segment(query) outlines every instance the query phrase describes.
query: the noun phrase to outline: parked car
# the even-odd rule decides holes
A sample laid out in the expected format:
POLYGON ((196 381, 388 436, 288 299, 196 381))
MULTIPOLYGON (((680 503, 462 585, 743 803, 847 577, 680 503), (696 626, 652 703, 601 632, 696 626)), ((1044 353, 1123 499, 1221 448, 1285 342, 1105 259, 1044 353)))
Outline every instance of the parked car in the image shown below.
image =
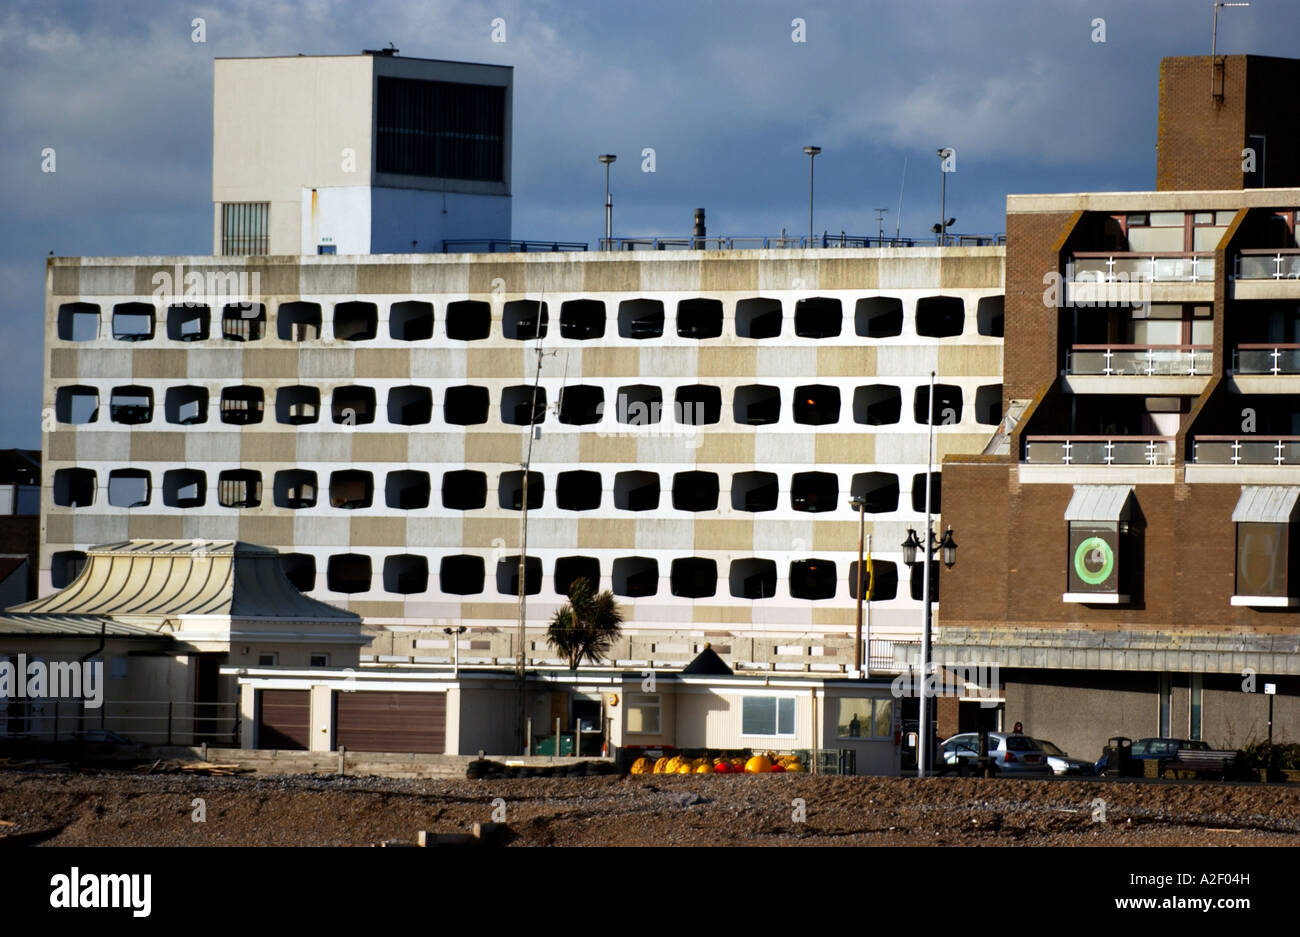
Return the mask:
POLYGON ((1075 776, 1081 775, 1090 776, 1095 774, 1094 762, 1069 757, 1067 753, 1048 740, 1036 739, 1037 743, 1046 755, 1048 763, 1055 775, 1060 776, 1068 775, 1075 776))
MULTIPOLYGON (((1205 741, 1197 740, 1158 738, 1144 738, 1133 741, 1131 748, 1131 760, 1135 762, 1151 760, 1173 759, 1180 749, 1201 750, 1210 750, 1210 746, 1205 741)), ((1094 773, 1101 775, 1106 768, 1108 749, 1104 749, 1100 757, 1094 766, 1094 773)))
MULTIPOLYGON (((1054 773, 1046 754, 1035 739, 1023 735, 1001 732, 988 732, 988 751, 990 768, 993 774, 1025 776, 1048 776, 1054 773)), ((979 733, 961 733, 946 740, 941 744, 938 768, 941 774, 963 768, 969 771, 975 771, 978 755, 979 733)))

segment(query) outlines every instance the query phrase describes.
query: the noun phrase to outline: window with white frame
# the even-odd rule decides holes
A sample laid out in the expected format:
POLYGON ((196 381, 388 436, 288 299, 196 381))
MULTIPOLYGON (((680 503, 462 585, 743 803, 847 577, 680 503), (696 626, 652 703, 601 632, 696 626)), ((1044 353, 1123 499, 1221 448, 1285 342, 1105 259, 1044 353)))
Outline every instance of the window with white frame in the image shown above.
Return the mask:
POLYGON ((891 738, 893 726, 893 700, 888 698, 866 698, 856 697, 838 699, 837 734, 838 738, 891 738))
POLYGON ((766 736, 793 737, 795 733, 795 697, 757 696, 744 696, 742 700, 742 735, 751 736, 766 736))
POLYGON ((661 730, 662 721, 661 716, 662 709, 661 702, 661 697, 657 695, 644 694, 629 696, 627 706, 627 733, 658 734, 661 730))

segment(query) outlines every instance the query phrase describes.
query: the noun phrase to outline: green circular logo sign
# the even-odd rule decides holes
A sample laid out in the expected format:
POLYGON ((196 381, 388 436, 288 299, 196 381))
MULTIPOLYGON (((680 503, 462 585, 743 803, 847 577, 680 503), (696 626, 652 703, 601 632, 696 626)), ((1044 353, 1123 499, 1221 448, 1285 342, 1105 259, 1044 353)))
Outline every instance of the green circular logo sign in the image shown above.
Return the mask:
POLYGON ((1098 585, 1106 581, 1111 575, 1114 569, 1114 551, 1104 539, 1097 537, 1089 537, 1079 544, 1074 555, 1074 568, 1079 578, 1088 585, 1098 585))

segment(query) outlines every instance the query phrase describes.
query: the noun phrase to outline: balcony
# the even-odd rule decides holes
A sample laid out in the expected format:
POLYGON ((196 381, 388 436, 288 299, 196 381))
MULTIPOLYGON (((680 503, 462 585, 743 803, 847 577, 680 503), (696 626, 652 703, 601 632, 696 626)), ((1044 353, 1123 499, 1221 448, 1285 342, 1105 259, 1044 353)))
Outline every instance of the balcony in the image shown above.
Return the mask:
POLYGON ((1274 434, 1249 436, 1238 435, 1197 435, 1191 442, 1191 460, 1186 467, 1186 482, 1258 484, 1295 484, 1300 478, 1300 436, 1274 434))
POLYGON ((1023 436, 1023 452, 1018 479, 1022 483, 1052 483, 1172 483, 1176 438, 1171 436, 1104 436, 1071 435, 1067 436, 1023 436))
POLYGON ((1206 345, 1166 345, 1076 344, 1067 349, 1066 370, 1066 389, 1072 393, 1136 393, 1152 395, 1195 395, 1202 391, 1213 368, 1212 346, 1206 345))
POLYGON ((1300 248, 1284 249, 1242 249, 1234 259, 1234 277, 1231 285, 1230 298, 1243 300, 1260 299, 1294 299, 1300 296, 1300 270, 1300 248))
POLYGON ((1113 285, 1139 283, 1146 285, 1138 296, 1125 295, 1125 301, 1158 302, 1213 301, 1213 284, 1215 276, 1215 260, 1212 252, 1080 252, 1071 255, 1067 266, 1068 300, 1071 305, 1105 305, 1100 301, 1116 290, 1113 285), (1108 284, 1112 285, 1109 290, 1101 288, 1108 284))
POLYGON ((1232 381, 1235 390, 1244 394, 1277 393, 1300 394, 1300 344, 1278 343, 1264 343, 1260 344, 1242 343, 1233 348, 1232 381))

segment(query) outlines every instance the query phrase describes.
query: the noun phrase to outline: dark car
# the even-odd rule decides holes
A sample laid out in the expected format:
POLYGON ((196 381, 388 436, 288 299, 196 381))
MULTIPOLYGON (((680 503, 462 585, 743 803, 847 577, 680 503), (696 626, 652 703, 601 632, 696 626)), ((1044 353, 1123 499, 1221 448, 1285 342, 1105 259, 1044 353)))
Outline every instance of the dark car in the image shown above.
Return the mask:
MULTIPOLYGON (((1131 760, 1137 761, 1174 759, 1180 749, 1199 750, 1211 750, 1207 742, 1197 740, 1160 738, 1146 738, 1133 741, 1131 749, 1131 760)), ((1098 775, 1102 774, 1107 765, 1107 757, 1109 749, 1103 751, 1101 756, 1094 766, 1094 770, 1098 775)))

